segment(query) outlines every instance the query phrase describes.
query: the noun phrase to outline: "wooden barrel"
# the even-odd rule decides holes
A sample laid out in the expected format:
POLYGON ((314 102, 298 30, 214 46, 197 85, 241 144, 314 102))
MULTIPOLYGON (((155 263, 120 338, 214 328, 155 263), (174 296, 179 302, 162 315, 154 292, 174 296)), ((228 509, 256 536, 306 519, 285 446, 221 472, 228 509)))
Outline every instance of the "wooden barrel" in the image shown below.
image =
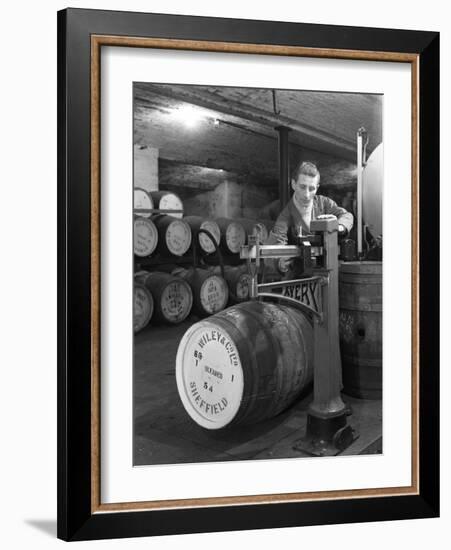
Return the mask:
POLYGON ((172 211, 168 214, 179 219, 183 218, 183 204, 179 196, 175 194, 168 191, 153 191, 150 193, 154 204, 154 208, 161 210, 165 210, 172 211), (171 212, 178 209, 180 212, 171 212))
POLYGON ((339 276, 340 341, 343 375, 344 392, 355 397, 369 399, 380 399, 382 395, 382 262, 348 262, 341 264, 339 276))
POLYGON ((149 218, 138 216, 136 216, 134 220, 133 234, 134 246, 134 254, 139 257, 149 257, 155 250, 158 243, 158 231, 153 221, 149 218))
POLYGON ((356 244, 354 240, 350 239, 343 239, 339 244, 340 251, 339 256, 340 259, 347 262, 350 261, 354 261, 356 257, 356 244))
POLYGON ((242 224, 245 230, 246 236, 245 242, 247 243, 249 235, 254 235, 258 237, 260 243, 265 242, 268 236, 268 231, 265 224, 256 220, 243 218, 239 218, 237 221, 242 224))
POLYGON ((183 219, 174 218, 173 216, 165 215, 159 215, 152 218, 158 230, 158 244, 157 249, 161 254, 166 255, 183 256, 188 250, 191 244, 192 239, 191 228, 183 219))
POLYGON ((136 214, 142 217, 146 217, 147 218, 151 216, 150 212, 146 213, 138 211, 141 209, 154 209, 154 204, 151 196, 145 189, 135 187, 134 190, 134 209, 136 214))
POLYGON ((179 395, 187 412, 196 423, 205 428, 214 430, 239 424, 252 424, 275 416, 290 406, 312 379, 313 373, 313 329, 306 317, 298 310, 286 306, 256 301, 251 301, 231 307, 191 326, 181 339, 176 356, 176 378, 179 395))
POLYGON ((154 299, 154 306, 155 318, 161 322, 172 324, 178 324, 185 320, 189 314, 191 310, 193 302, 193 297, 190 285, 182 279, 167 273, 159 272, 141 272, 135 275, 135 280, 143 284, 151 293, 154 299))
POLYGON ((133 310, 134 328, 134 332, 137 332, 143 329, 151 320, 154 308, 154 304, 152 295, 148 289, 142 284, 138 282, 134 282, 134 306, 133 310))
POLYGON ((266 221, 262 220, 264 221, 257 221, 255 222, 254 231, 257 235, 259 238, 260 243, 265 243, 269 235, 269 232, 272 226, 270 221, 269 225, 266 221))
MULTIPOLYGON (((224 266, 224 277, 228 285, 229 291, 229 303, 233 304, 243 302, 249 300, 249 290, 250 276, 248 272, 247 267, 242 265, 243 266, 224 266)), ((213 273, 221 274, 221 270, 220 266, 216 266, 212 268, 213 273)))
POLYGON ((224 251, 229 254, 239 254, 241 246, 245 244, 246 240, 246 232, 244 227, 239 221, 225 218, 218 218, 216 220, 221 232, 221 246, 224 251))
POLYGON ((227 282, 218 274, 214 273, 209 270, 197 268, 191 268, 187 270, 182 268, 178 268, 172 272, 173 274, 182 278, 188 282, 191 287, 193 294, 193 308, 198 315, 202 317, 210 315, 223 310, 227 306, 229 294, 227 282))
POLYGON ((201 251, 207 254, 212 254, 216 251, 215 242, 217 247, 220 243, 220 239, 221 235, 219 225, 213 220, 205 219, 199 216, 188 216, 183 219, 190 225, 193 235, 202 228, 210 233, 211 233, 214 239, 215 243, 204 233, 199 233, 198 241, 201 251))

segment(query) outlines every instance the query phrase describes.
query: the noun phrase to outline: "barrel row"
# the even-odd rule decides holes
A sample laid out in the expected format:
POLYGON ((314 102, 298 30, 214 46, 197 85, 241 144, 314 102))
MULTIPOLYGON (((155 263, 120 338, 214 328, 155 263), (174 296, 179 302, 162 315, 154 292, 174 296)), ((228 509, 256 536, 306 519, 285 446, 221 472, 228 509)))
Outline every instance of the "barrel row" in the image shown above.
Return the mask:
MULTIPOLYGON (((174 193, 167 191, 154 191, 148 192, 141 188, 134 188, 134 206, 135 214, 141 217, 148 218, 152 216, 152 212, 146 212, 154 209, 162 211, 161 214, 167 214, 180 219, 184 217, 184 210, 183 203, 179 196, 174 193)), ((236 241, 245 240, 246 234, 256 234, 264 240, 268 237, 268 232, 271 228, 273 223, 270 219, 262 222, 256 222, 245 218, 241 218, 235 221, 225 218, 220 218, 218 222, 222 230, 226 232, 226 240, 230 243, 232 248, 236 241), (243 236, 242 228, 245 231, 243 236), (233 221, 238 225, 233 225, 233 221), (241 225, 242 229, 237 226, 241 225)), ((219 243, 219 234, 217 225, 207 220, 206 224, 199 223, 200 217, 195 216, 185 217, 190 224, 192 228, 200 229, 200 227, 208 230, 213 229, 213 234, 219 243)), ((207 248, 211 247, 211 243, 207 239, 207 248)))
POLYGON ((157 209, 165 211, 174 217, 179 218, 183 218, 183 204, 180 198, 176 194, 166 191, 155 191, 149 192, 141 188, 134 188, 134 209, 136 214, 142 217, 149 218, 152 214, 149 210, 157 209))
POLYGON ((235 255, 239 253, 240 247, 246 243, 248 235, 256 235, 261 243, 267 239, 272 222, 258 222, 254 220, 239 219, 235 220, 221 218, 214 220, 204 219, 198 216, 189 216, 182 218, 166 215, 147 216, 149 217, 136 216, 134 222, 134 254, 139 257, 147 257, 156 252, 166 256, 183 256, 193 247, 193 235, 198 235, 198 241, 202 254, 213 254, 219 245, 224 253, 235 255))
POLYGON ((149 323, 153 315, 157 322, 169 324, 178 324, 184 321, 192 310, 200 317, 210 316, 225 309, 227 305, 247 300, 249 293, 249 276, 243 267, 224 267, 224 278, 219 267, 214 267, 207 269, 192 268, 186 269, 174 266, 170 273, 164 272, 151 272, 143 271, 135 273, 134 290, 134 327, 135 333, 142 329, 149 323))

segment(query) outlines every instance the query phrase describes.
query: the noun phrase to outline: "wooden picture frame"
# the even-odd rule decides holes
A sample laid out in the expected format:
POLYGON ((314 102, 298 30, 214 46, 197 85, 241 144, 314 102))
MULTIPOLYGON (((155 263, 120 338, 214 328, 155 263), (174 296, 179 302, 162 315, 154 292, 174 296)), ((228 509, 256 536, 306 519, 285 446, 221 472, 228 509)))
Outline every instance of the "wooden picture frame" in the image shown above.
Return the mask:
POLYGON ((76 540, 282 527, 307 525, 436 517, 439 513, 439 441, 438 248, 439 112, 439 34, 430 32, 350 27, 75 9, 58 12, 58 417, 58 538, 76 540), (229 497, 103 504, 100 499, 100 169, 100 53, 103 46, 131 47, 355 60, 390 61, 410 64, 412 71, 412 186, 411 190, 412 222, 412 482, 410 487, 229 497))

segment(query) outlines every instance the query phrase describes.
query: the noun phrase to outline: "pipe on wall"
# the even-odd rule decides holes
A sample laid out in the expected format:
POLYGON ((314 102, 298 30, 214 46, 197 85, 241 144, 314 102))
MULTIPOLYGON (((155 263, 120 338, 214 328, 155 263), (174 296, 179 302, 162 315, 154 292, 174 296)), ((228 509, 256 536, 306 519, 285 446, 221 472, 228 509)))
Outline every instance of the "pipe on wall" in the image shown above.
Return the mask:
POLYGON ((279 166, 279 194, 281 209, 288 203, 290 196, 290 177, 289 154, 289 145, 288 136, 291 129, 285 126, 278 126, 274 128, 278 133, 278 150, 279 154, 278 158, 279 166))

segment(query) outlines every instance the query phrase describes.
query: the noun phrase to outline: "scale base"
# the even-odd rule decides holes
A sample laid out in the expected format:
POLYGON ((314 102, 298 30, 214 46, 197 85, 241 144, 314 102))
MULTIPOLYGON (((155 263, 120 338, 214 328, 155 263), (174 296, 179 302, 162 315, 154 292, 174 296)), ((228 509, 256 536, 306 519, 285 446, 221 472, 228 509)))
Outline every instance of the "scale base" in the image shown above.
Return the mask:
POLYGON ((342 414, 328 418, 321 418, 309 413, 307 419, 307 426, 306 435, 295 442, 292 449, 302 452, 311 456, 323 457, 324 456, 335 456, 339 454, 353 443, 360 436, 347 422, 347 417, 345 411, 342 414))

